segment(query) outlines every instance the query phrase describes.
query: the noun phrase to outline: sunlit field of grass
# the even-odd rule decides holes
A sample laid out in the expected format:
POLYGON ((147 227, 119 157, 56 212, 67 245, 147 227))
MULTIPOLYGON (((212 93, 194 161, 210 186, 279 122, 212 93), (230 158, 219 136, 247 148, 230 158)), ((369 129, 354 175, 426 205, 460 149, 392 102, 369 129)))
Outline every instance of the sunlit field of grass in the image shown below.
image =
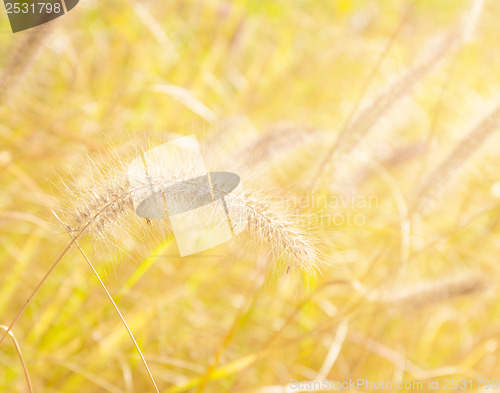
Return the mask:
POLYGON ((4 8, 0 7, 0 321, 6 329, 75 234, 53 214, 73 228, 75 215, 104 173, 134 158, 133 151, 162 144, 180 135, 196 135, 208 169, 239 173, 245 192, 259 193, 276 218, 267 229, 255 224, 222 245, 181 258, 167 221, 148 223, 129 212, 131 220, 119 221, 109 232, 83 233, 57 264, 11 330, 24 357, 24 367, 9 335, 0 345, 0 391, 41 393, 154 392, 154 386, 129 335, 82 253, 92 262, 133 333, 161 393, 214 392, 272 393, 298 391, 381 391, 374 383, 391 384, 393 391, 493 391, 500 388, 500 305, 499 296, 500 260, 500 3, 495 0, 265 0, 106 0, 83 0, 68 14, 40 27, 13 34, 4 8), (296 232, 308 237, 313 248, 304 251, 296 232), (282 234, 281 219, 295 229, 275 241, 282 234), (29 391, 24 369, 32 381, 29 391))

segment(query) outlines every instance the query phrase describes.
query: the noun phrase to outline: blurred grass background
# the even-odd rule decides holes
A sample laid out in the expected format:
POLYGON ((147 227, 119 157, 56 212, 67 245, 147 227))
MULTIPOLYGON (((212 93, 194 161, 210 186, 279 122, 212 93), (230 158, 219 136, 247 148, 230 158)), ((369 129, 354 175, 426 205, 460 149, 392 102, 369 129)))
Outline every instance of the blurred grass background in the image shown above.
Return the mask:
MULTIPOLYGON (((69 199, 55 187, 87 162, 87 152, 98 158, 108 156, 108 142, 119 147, 137 135, 155 140, 170 132, 193 134, 216 155, 239 155, 259 181, 309 202, 319 197, 377 196, 376 206, 308 206, 299 213, 327 217, 309 230, 320 239, 327 264, 303 291, 297 289, 300 273, 268 275, 274 260, 245 233, 233 242, 191 257, 179 258, 173 237, 159 246, 139 239, 127 240, 131 256, 101 252, 90 239, 81 241, 103 276, 143 350, 162 392, 285 392, 291 378, 301 381, 328 378, 336 381, 363 378, 373 381, 425 381, 430 378, 499 378, 500 304, 497 299, 499 240, 499 145, 495 139, 474 156, 429 214, 413 221, 403 214, 424 179, 499 98, 500 79, 498 45, 500 3, 486 0, 473 40, 452 53, 387 114, 353 153, 340 178, 326 176, 314 197, 306 185, 351 111, 391 37, 395 37, 363 100, 368 102, 423 56, 429 41, 453 28, 469 7, 469 1, 388 1, 239 0, 105 1, 82 0, 69 14, 42 27, 12 35, 5 12, 0 14, 0 64, 2 75, 0 101, 0 323, 7 326, 69 239, 62 228, 55 227, 50 211, 54 202, 69 199), (362 214, 363 224, 331 222, 328 217, 348 215, 362 214)), ((121 323, 79 252, 70 250, 14 328, 36 392, 119 392, 152 391, 151 384, 121 323)), ((5 341, 0 352, 0 391, 27 391, 22 370, 11 343, 5 341)))

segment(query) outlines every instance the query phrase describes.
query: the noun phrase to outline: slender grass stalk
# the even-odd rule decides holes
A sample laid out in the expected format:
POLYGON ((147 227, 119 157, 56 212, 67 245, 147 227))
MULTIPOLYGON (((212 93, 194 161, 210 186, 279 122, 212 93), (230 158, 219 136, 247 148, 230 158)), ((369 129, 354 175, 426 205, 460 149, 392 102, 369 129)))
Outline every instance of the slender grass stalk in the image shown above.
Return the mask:
MULTIPOLYGON (((104 291, 108 297, 130 337, 138 353, 151 381, 154 386, 155 390, 159 393, 157 385, 152 374, 145 358, 133 334, 115 302, 106 287, 90 260, 85 253, 78 243, 76 238, 75 238, 68 229, 68 233, 74 242, 79 251, 88 264, 94 274, 98 280, 104 291)), ((67 225, 62 222, 55 212, 53 213, 63 226, 69 229, 67 225)))
POLYGON ((157 393, 160 393, 147 363, 132 333, 114 301, 90 261, 77 242, 77 240, 81 235, 100 215, 105 213, 109 209, 116 208, 116 204, 121 200, 126 199, 129 193, 129 190, 125 190, 118 194, 113 194, 113 198, 110 200, 105 200, 106 204, 89 219, 86 222, 75 235, 72 235, 70 228, 61 221, 55 212, 53 212, 56 217, 63 225, 67 229, 68 233, 71 237, 71 240, 35 288, 24 304, 18 312, 13 320, 5 330, 4 334, 0 339, 0 345, 25 310, 32 299, 36 294, 63 257, 71 247, 75 244, 84 257, 99 281, 113 305, 132 340, 138 352, 157 393))
POLYGON ((80 246, 76 240, 75 242, 76 246, 86 261, 94 274, 97 278, 99 282, 109 299, 128 333, 138 353, 151 381, 154 386, 156 392, 159 393, 157 385, 151 372, 147 362, 143 355, 137 342, 133 334, 120 311, 99 275, 91 262, 80 246))
POLYGON ((76 241, 86 230, 99 216, 102 213, 106 211, 106 210, 120 199, 128 195, 128 191, 126 194, 116 196, 113 200, 109 201, 90 219, 81 227, 68 243, 61 253, 37 285, 33 291, 27 299, 10 324, 5 332, 0 338, 0 346, 5 338, 13 327, 19 318, 28 306, 32 299, 36 294, 64 256, 73 245, 76 241))
POLYGON ((29 375, 28 370, 24 361, 20 347, 14 335, 10 329, 6 326, 0 324, 0 328, 5 330, 10 336, 13 341, 15 347, 23 369, 29 393, 33 393, 33 391, 31 381, 29 375))
POLYGON ((23 305, 7 328, 3 335, 0 338, 0 346, 4 340, 11 330, 19 318, 23 313, 33 298, 55 268, 63 257, 72 246, 76 240, 74 239, 70 241, 56 260, 40 281, 23 305))

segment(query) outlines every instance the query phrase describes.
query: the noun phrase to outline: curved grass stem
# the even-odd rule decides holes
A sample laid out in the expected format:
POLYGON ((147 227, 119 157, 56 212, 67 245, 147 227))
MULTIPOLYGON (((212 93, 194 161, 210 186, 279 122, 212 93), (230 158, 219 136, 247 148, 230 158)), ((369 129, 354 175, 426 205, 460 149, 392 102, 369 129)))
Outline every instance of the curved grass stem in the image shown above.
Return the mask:
POLYGON ((0 328, 5 330, 7 335, 8 334, 9 334, 13 341, 17 353, 20 360, 21 365, 23 369, 29 393, 33 393, 32 385, 26 365, 24 361, 20 347, 14 335, 11 330, 7 326, 1 325, 0 324, 0 328))
POLYGON ((138 353, 151 381, 154 386, 156 392, 159 393, 159 391, 156 383, 148 365, 139 347, 133 334, 120 311, 99 275, 95 269, 93 265, 76 240, 75 241, 76 246, 86 261, 102 287, 109 299, 128 333, 138 353))
MULTIPOLYGON (((26 309, 33 298, 45 282, 55 268, 67 252, 73 245, 76 241, 94 221, 98 216, 102 213, 117 200, 121 196, 119 196, 105 205, 105 206, 96 213, 92 219, 88 221, 86 225, 81 228, 76 234, 75 236, 71 236, 72 240, 68 243, 62 252, 40 281, 32 292, 16 315, 13 320, 7 328, 5 332, 0 338, 0 346, 17 321, 26 309)), ((67 229, 68 229, 67 225, 63 224, 60 219, 54 211, 51 211, 54 215, 63 225, 67 229)))

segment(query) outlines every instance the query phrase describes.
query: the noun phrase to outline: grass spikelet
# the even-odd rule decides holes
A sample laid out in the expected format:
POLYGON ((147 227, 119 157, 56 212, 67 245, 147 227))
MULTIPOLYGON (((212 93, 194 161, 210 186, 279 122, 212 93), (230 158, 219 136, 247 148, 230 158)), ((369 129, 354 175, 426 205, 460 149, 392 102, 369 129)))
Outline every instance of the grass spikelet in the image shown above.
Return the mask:
MULTIPOLYGON (((424 143, 420 142, 416 142, 400 146, 388 147, 377 150, 374 153, 375 157, 374 160, 379 163, 385 168, 394 168, 413 161, 418 158, 426 152, 426 147, 424 143)), ((369 178, 376 173, 371 162, 362 166, 351 178, 352 187, 355 188, 362 184, 369 178)))
POLYGON ((0 102, 4 102, 8 97, 12 95, 22 79, 34 63, 44 43, 50 34, 46 27, 35 27, 28 32, 24 33, 21 41, 11 49, 7 56, 8 61, 3 68, 2 74, 0 77, 0 102))
POLYGON ((267 240, 272 246, 273 251, 279 254, 286 253, 290 258, 292 268, 297 268, 308 273, 316 273, 320 267, 320 253, 312 237, 293 223, 291 218, 281 211, 276 203, 265 202, 266 198, 257 193, 247 193, 244 197, 239 200, 248 217, 249 230, 253 233, 257 233, 263 240, 267 240))
POLYGON ((491 287, 490 281, 484 274, 461 274, 454 277, 446 277, 435 280, 422 282, 415 285, 403 288, 396 288, 392 290, 370 290, 357 284, 354 286, 370 301, 388 304, 393 304, 408 307, 408 306, 417 308, 440 302, 450 301, 458 298, 475 295, 483 292, 491 287))
POLYGON ((342 155, 347 154, 353 150, 378 122, 396 103, 409 94, 415 85, 426 75, 431 71, 450 49, 456 40, 456 34, 452 33, 443 39, 441 43, 437 47, 427 58, 407 71, 401 76, 387 89, 376 97, 371 104, 370 104, 355 117, 345 132, 340 134, 334 145, 328 151, 326 160, 322 167, 324 170, 330 163, 341 159, 342 155))
POLYGON ((442 193, 447 183, 457 176, 461 168, 480 147, 497 131, 500 124, 500 106, 498 106, 479 122, 453 149, 448 155, 428 177, 423 182, 416 194, 414 205, 412 211, 416 214, 425 214, 434 206, 438 198, 442 193))
POLYGON ((454 29, 440 39, 440 43, 431 42, 427 51, 428 55, 418 63, 407 70, 357 115, 352 119, 340 133, 325 155, 313 180, 313 186, 317 185, 324 171, 330 170, 334 162, 341 161, 343 156, 351 152, 360 142, 388 112, 394 105, 409 94, 417 84, 439 64, 451 50, 455 49, 469 40, 473 31, 478 18, 481 7, 476 4, 482 0, 473 0, 472 5, 472 11, 468 11, 465 16, 471 13, 475 16, 470 20, 465 18, 466 22, 461 27, 454 29))
POLYGON ((278 157, 282 157, 288 152, 298 148, 306 148, 309 144, 321 141, 323 134, 319 129, 312 127, 292 123, 285 122, 274 125, 263 135, 258 137, 236 152, 235 157, 245 157, 244 165, 253 166, 260 165, 278 157))
POLYGON ((131 192, 128 181, 124 178, 116 180, 114 183, 109 183, 101 189, 94 189, 89 192, 89 197, 81 201, 79 206, 75 210, 74 220, 79 225, 75 228, 71 228, 72 232, 78 231, 85 226, 87 233, 94 233, 97 235, 103 235, 108 228, 119 221, 123 215, 133 212, 133 207, 130 198, 131 192))

